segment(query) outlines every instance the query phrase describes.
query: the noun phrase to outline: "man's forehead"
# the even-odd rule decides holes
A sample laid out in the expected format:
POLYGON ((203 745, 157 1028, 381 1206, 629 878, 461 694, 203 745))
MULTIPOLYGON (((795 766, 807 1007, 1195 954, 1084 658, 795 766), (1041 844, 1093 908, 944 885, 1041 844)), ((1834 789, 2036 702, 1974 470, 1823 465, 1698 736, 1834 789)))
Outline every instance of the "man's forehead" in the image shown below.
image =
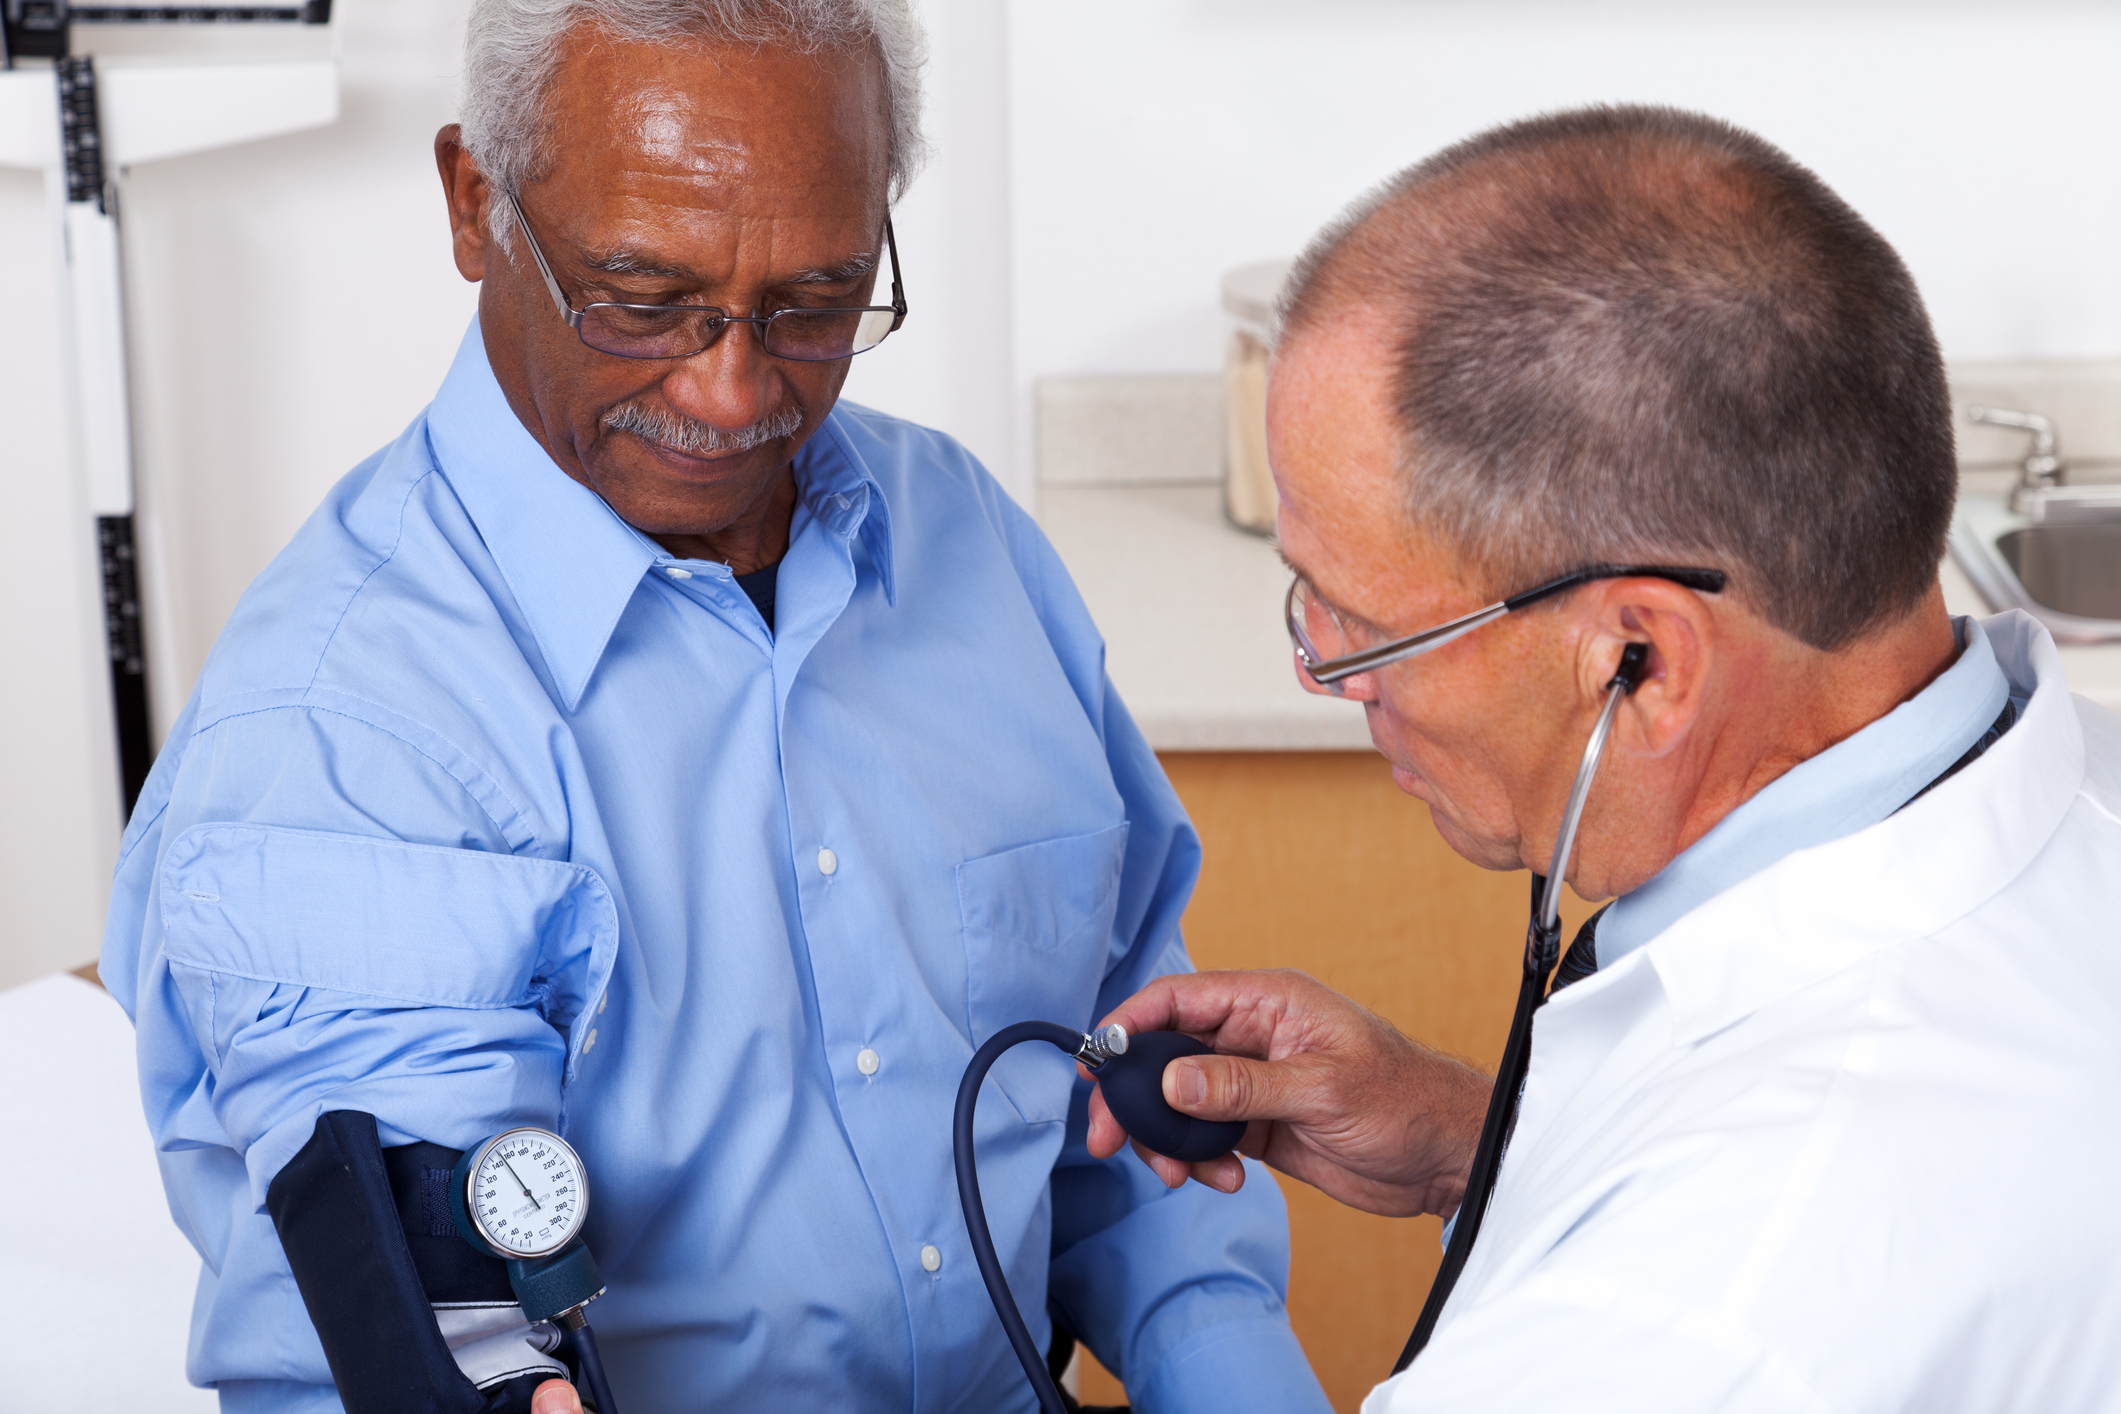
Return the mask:
POLYGON ((1389 348, 1376 319, 1356 314, 1309 327, 1278 349, 1270 369, 1267 393, 1269 455, 1284 502, 1324 529, 1349 520, 1367 522, 1396 510, 1396 466, 1399 449, 1387 356, 1389 348))
POLYGON ((587 25, 570 33, 546 96, 548 150, 554 156, 552 175, 587 191, 622 182, 664 181, 719 189, 723 200, 765 208, 811 205, 882 204, 888 179, 890 131, 882 75, 865 55, 690 43, 659 45, 614 40, 587 25))
POLYGON ((1380 310, 1354 307, 1309 324, 1278 350, 1269 377, 1269 452, 1280 494, 1279 539, 1284 560, 1339 608, 1383 624, 1402 614, 1410 585, 1453 593, 1459 585, 1451 558, 1417 532, 1407 518, 1391 361, 1393 322, 1380 310))
POLYGON ((748 285, 847 284, 878 267, 886 196, 889 138, 874 65, 853 56, 694 44, 654 45, 612 40, 589 26, 572 31, 548 93, 550 170, 526 188, 525 203, 556 258, 580 275, 591 271, 711 289, 733 280, 748 285))

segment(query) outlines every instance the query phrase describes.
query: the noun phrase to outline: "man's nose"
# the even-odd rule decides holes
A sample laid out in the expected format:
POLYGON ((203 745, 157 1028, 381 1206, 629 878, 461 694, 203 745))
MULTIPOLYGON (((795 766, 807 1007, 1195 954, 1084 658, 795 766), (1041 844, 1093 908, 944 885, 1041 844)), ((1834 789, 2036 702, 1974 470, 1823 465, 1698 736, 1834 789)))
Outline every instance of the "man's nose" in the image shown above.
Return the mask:
POLYGON ((680 360, 662 382, 663 398, 674 411, 727 432, 751 427, 781 408, 787 400, 782 363, 765 352, 756 325, 733 323, 726 325, 714 343, 691 358, 680 360))
POLYGON ((1335 696, 1349 701, 1366 702, 1374 699, 1378 696, 1374 673, 1358 673, 1329 684, 1320 684, 1305 667, 1300 654, 1292 650, 1291 661, 1298 682, 1305 690, 1318 695, 1335 696))

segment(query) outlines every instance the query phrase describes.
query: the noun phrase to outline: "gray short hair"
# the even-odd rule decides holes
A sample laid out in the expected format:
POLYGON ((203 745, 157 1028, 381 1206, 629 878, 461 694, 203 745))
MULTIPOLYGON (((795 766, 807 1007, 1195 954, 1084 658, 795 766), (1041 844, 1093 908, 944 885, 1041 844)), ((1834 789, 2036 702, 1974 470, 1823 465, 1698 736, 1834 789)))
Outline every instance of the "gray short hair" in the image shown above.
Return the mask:
POLYGON ((1321 233, 1284 286, 1284 348, 1335 311, 1364 306, 1386 317, 1405 509, 1414 526, 1460 554, 1489 591, 1510 594, 1590 563, 1674 563, 1726 570, 1733 589, 1771 623, 1816 648, 1835 649, 1912 609, 1934 586, 1956 492, 1956 465, 1943 361, 1913 278, 1885 240, 1811 172, 1759 137, 1713 118, 1662 107, 1590 107, 1514 123, 1473 137, 1398 175, 1321 233))
MULTIPOLYGON (((926 153, 921 128, 921 72, 927 58, 925 36, 907 0, 475 0, 468 26, 462 109, 462 142, 489 182, 512 194, 550 169, 550 154, 544 150, 543 110, 546 90, 564 38, 576 25, 592 24, 623 41, 655 44, 722 43, 791 49, 804 53, 868 49, 881 63, 888 101, 888 198, 895 203, 918 172, 926 153)), ((510 248, 513 227, 501 217, 501 203, 489 204, 489 226, 499 245, 510 248)))

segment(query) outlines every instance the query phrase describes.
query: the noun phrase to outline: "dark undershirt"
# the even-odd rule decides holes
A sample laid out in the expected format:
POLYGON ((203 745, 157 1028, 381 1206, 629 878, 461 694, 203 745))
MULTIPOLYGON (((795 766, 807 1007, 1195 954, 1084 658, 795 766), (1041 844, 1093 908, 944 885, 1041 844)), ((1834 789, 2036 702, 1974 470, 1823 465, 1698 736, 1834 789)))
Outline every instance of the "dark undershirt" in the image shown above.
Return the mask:
POLYGON ((774 632, 776 585, 778 561, 754 572, 734 576, 735 582, 744 591, 754 604, 770 634, 774 632))

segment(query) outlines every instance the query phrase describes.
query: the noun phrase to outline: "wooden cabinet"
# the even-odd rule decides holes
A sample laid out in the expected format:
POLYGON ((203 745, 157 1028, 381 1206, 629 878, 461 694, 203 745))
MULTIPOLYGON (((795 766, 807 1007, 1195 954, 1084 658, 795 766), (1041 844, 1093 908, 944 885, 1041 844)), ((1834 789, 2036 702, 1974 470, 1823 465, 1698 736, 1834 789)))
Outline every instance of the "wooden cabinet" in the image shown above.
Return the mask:
MULTIPOLYGON (((1299 967, 1387 1018, 1408 1035, 1492 1071, 1499 1061, 1519 980, 1530 876, 1482 871, 1451 852, 1431 825, 1426 806, 1398 791, 1382 758, 1367 752, 1300 753, 1171 753, 1162 761, 1202 836, 1205 864, 1184 924, 1189 948, 1199 968, 1299 967)), ((1293 1237, 1289 1308, 1293 1325, 1337 1410, 1354 1414, 1366 1392, 1390 1372, 1441 1260, 1439 1219, 1385 1219, 1343 1208, 1303 1183, 1283 1179, 1293 1237)), ((1103 1370, 1084 1371, 1084 1402, 1120 1402, 1125 1396, 1103 1370)), ((1570 894, 1563 912, 1569 927, 1590 911, 1570 894)))

